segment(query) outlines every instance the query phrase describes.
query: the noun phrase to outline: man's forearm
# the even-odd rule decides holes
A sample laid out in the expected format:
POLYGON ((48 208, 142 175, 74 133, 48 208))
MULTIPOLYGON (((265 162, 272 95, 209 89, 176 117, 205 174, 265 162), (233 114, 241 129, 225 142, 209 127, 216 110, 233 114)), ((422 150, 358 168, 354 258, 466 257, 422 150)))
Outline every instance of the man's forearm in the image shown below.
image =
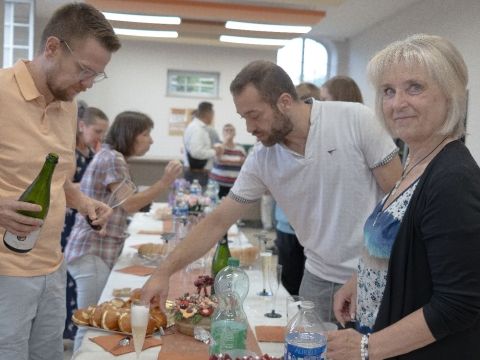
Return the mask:
POLYGON ((231 224, 222 222, 220 212, 216 211, 208 216, 198 224, 192 228, 186 237, 176 246, 174 250, 159 267, 159 270, 167 271, 170 275, 180 270, 190 263, 202 256, 216 244, 228 230, 231 224))

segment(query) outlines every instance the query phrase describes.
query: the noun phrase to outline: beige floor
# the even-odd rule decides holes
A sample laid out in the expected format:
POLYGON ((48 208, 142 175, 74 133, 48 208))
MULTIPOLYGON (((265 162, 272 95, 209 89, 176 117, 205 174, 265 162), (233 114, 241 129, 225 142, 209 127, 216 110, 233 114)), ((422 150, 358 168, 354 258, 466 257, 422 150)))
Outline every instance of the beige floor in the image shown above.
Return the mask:
MULTIPOLYGON (((249 227, 242 227, 241 229, 251 242, 254 244, 256 243, 256 235, 261 233, 262 231, 261 229, 249 227)), ((69 340, 64 340, 64 349, 65 347, 64 356, 64 360, 71 360, 73 349, 73 342, 69 340)), ((266 231, 262 234, 264 234, 268 240, 268 246, 272 246, 275 238, 275 231, 266 231)))

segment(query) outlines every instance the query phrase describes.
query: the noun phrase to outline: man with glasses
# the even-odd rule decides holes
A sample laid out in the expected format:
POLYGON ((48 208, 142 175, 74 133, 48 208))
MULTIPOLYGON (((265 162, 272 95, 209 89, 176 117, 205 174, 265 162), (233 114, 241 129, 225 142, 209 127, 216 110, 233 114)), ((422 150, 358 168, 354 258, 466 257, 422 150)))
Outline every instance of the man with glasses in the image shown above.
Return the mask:
POLYGON ((82 3, 73 3, 58 9, 52 16, 42 34, 39 52, 32 61, 19 61, 11 68, 0 70, 0 167, 0 237, 6 230, 22 237, 41 227, 40 234, 35 246, 30 252, 21 254, 11 251, 0 243, 0 301, 2 312, 0 319, 0 360, 27 359, 33 360, 40 359, 59 360, 63 359, 62 335, 65 318, 65 296, 66 272, 60 247, 60 238, 66 206, 77 209, 81 214, 89 216, 95 225, 104 226, 112 211, 108 206, 82 194, 69 180, 74 172, 74 158, 76 123, 76 105, 74 99, 76 95, 92 87, 94 83, 106 78, 104 70, 114 52, 120 48, 120 43, 111 26, 102 14, 92 6, 82 3), (47 218, 43 221, 21 215, 18 210, 39 211, 39 206, 16 200, 38 173, 46 156, 50 151, 59 154, 59 160, 52 178, 50 208, 47 218))

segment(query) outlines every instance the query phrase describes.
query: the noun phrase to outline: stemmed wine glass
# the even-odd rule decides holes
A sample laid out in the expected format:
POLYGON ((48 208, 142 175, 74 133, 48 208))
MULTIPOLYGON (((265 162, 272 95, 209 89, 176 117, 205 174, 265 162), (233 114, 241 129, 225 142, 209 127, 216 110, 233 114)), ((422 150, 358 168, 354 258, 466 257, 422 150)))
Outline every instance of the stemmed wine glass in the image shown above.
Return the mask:
MULTIPOLYGON (((137 188, 135 184, 129 178, 125 177, 117 186, 110 195, 108 200, 106 204, 113 209, 121 205, 132 195, 136 192, 137 188)), ((92 224, 92 221, 87 214, 86 219, 89 225, 95 230, 101 230, 101 226, 92 224)))
POLYGON ((280 318, 282 315, 277 312, 276 313, 275 307, 276 309, 276 301, 281 281, 282 269, 282 265, 278 264, 277 264, 273 266, 272 265, 272 270, 273 274, 269 278, 269 282, 272 293, 273 291, 272 306, 272 310, 264 315, 267 317, 272 318, 280 318))
POLYGON ((260 259, 261 259, 262 272, 262 276, 263 290, 257 293, 257 295, 262 296, 270 296, 273 294, 267 290, 267 283, 269 270, 272 262, 272 251, 267 250, 266 247, 267 243, 267 239, 265 235, 261 233, 255 235, 258 243, 260 259))
POLYGON ((142 350, 145 339, 147 327, 149 319, 149 308, 150 304, 148 302, 147 304, 139 300, 134 300, 131 304, 131 323, 132 333, 135 351, 137 360, 140 358, 140 354, 142 350))
POLYGON ((262 263, 262 274, 263 290, 257 293, 257 295, 262 296, 271 296, 272 292, 267 290, 267 283, 269 278, 271 277, 269 273, 269 270, 271 266, 272 260, 272 251, 262 251, 260 254, 261 259, 262 263))

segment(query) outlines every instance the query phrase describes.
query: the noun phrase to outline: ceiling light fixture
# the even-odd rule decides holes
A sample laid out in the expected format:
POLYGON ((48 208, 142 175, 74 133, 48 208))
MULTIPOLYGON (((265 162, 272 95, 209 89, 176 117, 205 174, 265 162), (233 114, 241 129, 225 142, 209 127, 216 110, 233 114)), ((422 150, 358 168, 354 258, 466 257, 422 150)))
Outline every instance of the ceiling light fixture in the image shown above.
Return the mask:
POLYGON ((105 12, 104 12, 103 11, 104 16, 109 20, 129 22, 144 23, 154 24, 177 25, 181 24, 181 20, 179 17, 167 16, 153 16, 130 14, 105 12))
POLYGON ((284 46, 290 39, 278 39, 266 38, 244 37, 224 35, 221 35, 219 39, 220 41, 225 42, 244 44, 261 45, 280 46, 284 46))
POLYGON ((142 37, 168 38, 178 38, 178 32, 174 31, 160 31, 148 30, 132 29, 118 28, 114 28, 115 33, 119 35, 135 36, 142 37))
POLYGON ((226 21, 225 27, 229 29, 240 30, 255 31, 272 32, 295 33, 308 33, 312 28, 309 26, 302 26, 282 25, 264 24, 243 22, 233 21, 226 21))

